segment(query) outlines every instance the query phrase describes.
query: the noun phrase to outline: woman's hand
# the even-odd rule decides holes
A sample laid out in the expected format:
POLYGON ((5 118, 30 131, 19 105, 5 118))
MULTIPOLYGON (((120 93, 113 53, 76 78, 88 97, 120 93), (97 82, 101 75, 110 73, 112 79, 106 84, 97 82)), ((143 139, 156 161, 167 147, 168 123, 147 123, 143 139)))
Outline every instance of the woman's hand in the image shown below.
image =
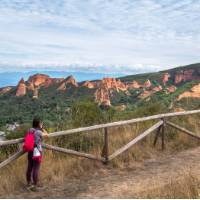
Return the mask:
POLYGON ((42 129, 42 136, 45 138, 49 137, 48 136, 48 132, 44 129, 42 129))

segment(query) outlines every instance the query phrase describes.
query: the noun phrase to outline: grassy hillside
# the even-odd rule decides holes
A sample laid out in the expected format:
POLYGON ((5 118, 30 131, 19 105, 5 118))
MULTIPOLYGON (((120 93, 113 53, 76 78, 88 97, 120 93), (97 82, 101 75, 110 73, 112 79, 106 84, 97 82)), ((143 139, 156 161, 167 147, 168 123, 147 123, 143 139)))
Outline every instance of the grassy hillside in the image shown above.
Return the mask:
MULTIPOLYGON (((200 63, 195 63, 197 64, 192 64, 190 65, 177 67, 170 69, 157 72, 149 73, 139 74, 126 76, 124 77, 120 77, 120 80, 125 81, 131 81, 135 80, 141 83, 142 83, 146 80, 149 79, 151 81, 155 81, 155 80, 159 82, 161 81, 162 74, 165 72, 167 72, 173 75, 174 74, 179 71, 184 70, 195 69, 193 70, 197 71, 197 75, 199 75, 200 77, 200 63)), ((173 79, 174 77, 175 76, 170 77, 173 79)))
MULTIPOLYGON (((153 148, 154 134, 149 135, 142 141, 136 145, 127 152, 121 155, 109 163, 108 167, 98 162, 96 162, 82 158, 78 158, 54 152, 48 151, 44 151, 44 160, 41 171, 41 179, 42 183, 49 187, 55 187, 55 185, 62 185, 66 179, 74 178, 83 179, 88 176, 88 173, 96 173, 97 170, 103 170, 104 173, 106 169, 115 169, 119 170, 125 168, 125 170, 129 169, 134 165, 134 171, 137 165, 142 166, 141 163, 147 159, 157 159, 160 161, 159 156, 169 155, 193 147, 197 147, 199 143, 192 138, 173 129, 168 126, 165 137, 166 147, 166 151, 161 151, 160 137, 156 147, 153 148)), ((72 135, 64 136, 57 138, 48 139, 46 142, 50 144, 83 152, 91 153, 100 156, 103 148, 103 137, 101 129, 96 131, 88 132, 72 135)), ((6 167, 0 171, 0 181, 2 186, 0 189, 0 195, 6 195, 16 191, 20 190, 24 187, 25 183, 26 156, 25 155, 13 164, 6 167)), ((117 149, 124 145, 132 139, 154 124, 156 121, 147 121, 147 122, 117 127, 109 128, 109 153, 112 154, 117 149)), ((81 103, 73 106, 72 122, 73 126, 83 126, 94 123, 99 123, 99 118, 103 120, 103 116, 98 107, 81 103)), ((156 105, 147 105, 136 112, 118 114, 113 113, 109 115, 116 119, 119 117, 128 118, 136 116, 144 116, 163 112, 163 106, 154 104, 156 105)), ((186 116, 173 118, 170 120, 197 133, 199 132, 198 122, 200 118, 198 114, 193 116, 186 116)), ((8 147, 0 147, 0 160, 1 161, 16 151, 19 147, 16 145, 12 145, 8 147)), ((151 193, 152 196, 158 194, 157 190, 151 193)), ((143 195, 151 195, 146 193, 143 195)), ((185 192, 183 197, 185 197, 185 192)))

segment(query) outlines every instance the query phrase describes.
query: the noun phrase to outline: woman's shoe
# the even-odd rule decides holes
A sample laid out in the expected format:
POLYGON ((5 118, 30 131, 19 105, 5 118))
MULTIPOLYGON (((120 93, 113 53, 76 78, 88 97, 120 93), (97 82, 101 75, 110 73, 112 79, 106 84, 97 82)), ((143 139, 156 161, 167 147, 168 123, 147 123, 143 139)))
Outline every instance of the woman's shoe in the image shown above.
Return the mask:
POLYGON ((34 185, 32 183, 28 183, 30 184, 27 184, 26 189, 30 191, 34 188, 34 185))

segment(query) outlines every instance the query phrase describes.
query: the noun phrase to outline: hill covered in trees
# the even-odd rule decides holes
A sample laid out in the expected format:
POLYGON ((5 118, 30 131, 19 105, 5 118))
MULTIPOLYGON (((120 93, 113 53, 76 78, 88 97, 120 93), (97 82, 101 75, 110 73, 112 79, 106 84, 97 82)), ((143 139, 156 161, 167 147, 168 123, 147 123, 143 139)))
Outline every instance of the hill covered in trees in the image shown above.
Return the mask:
POLYGON ((158 72, 134 75, 116 78, 106 77, 101 80, 77 82, 73 76, 65 78, 52 78, 44 74, 36 74, 30 77, 25 81, 22 77, 17 86, 0 88, 0 106, 1 110, 0 121, 0 127, 4 127, 8 123, 18 122, 19 124, 29 123, 34 116, 38 115, 45 120, 46 124, 51 127, 64 128, 67 126, 79 127, 77 126, 88 125, 132 117, 144 114, 150 108, 149 114, 163 112, 178 109, 182 109, 186 110, 199 108, 200 104, 199 100, 200 96, 200 64, 191 65, 180 67, 158 72), (86 118, 80 121, 80 116, 86 118))

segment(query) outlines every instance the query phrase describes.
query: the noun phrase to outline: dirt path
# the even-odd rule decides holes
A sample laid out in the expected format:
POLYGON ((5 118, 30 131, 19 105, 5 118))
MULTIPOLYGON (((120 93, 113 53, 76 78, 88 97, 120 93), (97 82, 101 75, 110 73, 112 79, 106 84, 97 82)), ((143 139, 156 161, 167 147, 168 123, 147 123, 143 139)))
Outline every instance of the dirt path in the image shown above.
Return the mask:
POLYGON ((41 190, 43 191, 33 192, 28 192, 24 190, 16 192, 16 193, 5 197, 8 198, 132 198, 137 197, 136 194, 142 192, 146 188, 150 189, 154 187, 158 180, 160 186, 167 184, 172 177, 177 179, 189 171, 196 177, 200 177, 200 147, 197 148, 181 152, 175 155, 165 155, 159 159, 155 159, 147 160, 141 163, 134 163, 134 166, 127 168, 118 170, 116 169, 103 168, 91 173, 86 177, 80 179, 72 179, 66 178, 65 184, 58 186, 58 185, 41 190))

